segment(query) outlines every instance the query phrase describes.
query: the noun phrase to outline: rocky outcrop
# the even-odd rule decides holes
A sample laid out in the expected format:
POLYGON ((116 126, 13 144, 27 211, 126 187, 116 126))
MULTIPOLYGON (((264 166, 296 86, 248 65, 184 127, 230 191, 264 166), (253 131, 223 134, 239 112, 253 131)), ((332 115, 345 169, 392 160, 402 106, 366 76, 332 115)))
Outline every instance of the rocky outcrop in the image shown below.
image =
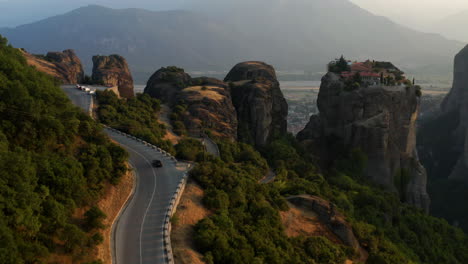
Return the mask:
POLYGON ((170 67, 162 68, 155 72, 150 78, 147 83, 144 93, 148 94, 151 96, 160 100, 164 103, 172 105, 176 103, 178 94, 181 90, 191 85, 192 78, 183 69, 172 66, 170 67))
POLYGON ((297 135, 298 140, 311 143, 311 148, 320 151, 319 155, 326 165, 330 165, 344 153, 359 149, 366 155, 368 159, 365 171, 365 176, 395 192, 399 192, 403 200, 428 211, 429 205, 429 199, 426 189, 427 176, 426 171, 419 161, 416 146, 416 123, 418 115, 420 101, 418 88, 399 86, 394 87, 374 86, 352 90, 347 89, 345 84, 339 76, 333 73, 329 73, 323 77, 318 99, 318 107, 321 114, 312 117, 306 128, 297 135))
POLYGON ((262 62, 244 62, 235 66, 229 73, 224 81, 229 83, 231 90, 232 98, 235 109, 236 108, 239 125, 238 126, 238 137, 242 141, 259 146, 265 145, 275 136, 285 135, 287 132, 287 123, 288 105, 283 95, 273 67, 262 62))
POLYGON ((59 80, 64 84, 74 84, 81 83, 84 77, 84 73, 82 63, 73 50, 65 50, 62 52, 48 52, 46 56, 40 55, 33 55, 23 51, 23 53, 29 65, 34 66, 38 70, 54 77, 59 80))
POLYGON ((360 252, 361 247, 358 241, 353 232, 352 226, 348 224, 343 214, 339 212, 335 205, 317 196, 303 195, 296 196, 288 197, 287 200, 296 206, 306 208, 304 209, 310 210, 316 213, 320 221, 326 225, 345 245, 350 247, 356 251, 354 252, 360 252))
POLYGON ((134 88, 133 79, 126 60, 122 57, 118 55, 113 55, 109 56, 93 56, 93 64, 92 79, 94 83, 98 83, 103 84, 109 86, 117 86, 120 96, 126 98, 132 98, 134 95, 134 88))
POLYGON ((164 103, 174 107, 178 105, 185 106, 185 111, 181 117, 186 128, 192 136, 199 137, 202 130, 209 130, 214 136, 234 140, 237 138, 237 117, 235 109, 232 103, 231 94, 227 84, 217 79, 204 77, 198 78, 192 78, 182 69, 174 67, 167 67, 159 70, 150 78, 144 92, 155 98, 159 99, 164 103))
POLYGON ((181 105, 186 105, 187 109, 184 123, 189 130, 209 129, 218 136, 241 140, 245 142, 260 146, 265 144, 276 135, 280 136, 287 133, 287 121, 288 105, 282 93, 273 67, 261 62, 245 62, 237 65, 229 72, 224 82, 216 79, 204 77, 200 78, 192 78, 182 69, 175 67, 169 67, 158 70, 149 80, 144 92, 159 99, 163 102, 172 106, 181 105))
POLYGON ((458 148, 456 151, 458 155, 455 167, 453 167, 449 177, 450 179, 463 180, 468 182, 468 88, 468 45, 463 50, 458 53, 455 58, 453 87, 448 95, 444 100, 441 107, 443 113, 442 114, 449 118, 458 118, 458 127, 452 134, 455 142, 457 142, 456 146, 447 146, 447 148, 452 147, 458 148))
POLYGON ((217 137, 222 137, 234 140, 237 138, 237 117, 235 109, 232 103, 231 95, 228 86, 221 81, 215 79, 203 77, 192 79, 192 85, 185 88, 178 94, 177 101, 184 102, 187 106, 187 114, 184 118, 184 122, 187 128, 197 131, 201 129, 208 129, 217 137))

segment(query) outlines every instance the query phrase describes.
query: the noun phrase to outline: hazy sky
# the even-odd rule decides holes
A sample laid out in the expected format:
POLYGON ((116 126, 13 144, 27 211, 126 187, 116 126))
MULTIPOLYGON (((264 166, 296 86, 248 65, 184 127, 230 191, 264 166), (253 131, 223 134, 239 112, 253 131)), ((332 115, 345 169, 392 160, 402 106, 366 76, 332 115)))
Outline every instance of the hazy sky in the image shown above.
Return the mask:
MULTIPOLYGON (((161 10, 181 8, 188 4, 203 0, 0 0, 0 8, 1 12, 0 21, 0 26, 13 26, 34 21, 54 15, 63 13, 84 5, 92 4, 96 4, 119 8, 128 7, 137 7, 155 10, 161 10)), ((420 28, 425 24, 435 21, 446 16, 468 8, 468 0, 351 0, 351 1, 368 10, 376 14, 386 16, 402 24, 406 24, 413 27, 420 28)), ((218 0, 221 4, 221 1, 237 1, 235 0, 218 0)))
POLYGON ((187 0, 0 0, 0 9, 1 13, 0 18, 0 27, 10 26, 9 27, 32 22, 55 15, 61 14, 70 11, 79 7, 94 4, 118 8, 125 8, 130 7, 143 8, 155 10, 163 10, 181 8, 187 0))
POLYGON ((468 0, 350 0, 365 9, 370 11, 375 14, 389 17, 395 21, 405 25, 420 29, 425 29, 429 26, 428 23, 432 23, 448 16, 468 9, 468 0))

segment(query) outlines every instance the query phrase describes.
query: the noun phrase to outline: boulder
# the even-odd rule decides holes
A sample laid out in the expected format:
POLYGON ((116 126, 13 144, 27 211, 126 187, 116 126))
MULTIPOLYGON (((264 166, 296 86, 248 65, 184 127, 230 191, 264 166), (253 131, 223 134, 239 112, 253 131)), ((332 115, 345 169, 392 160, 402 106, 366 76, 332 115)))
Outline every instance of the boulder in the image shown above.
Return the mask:
POLYGON ((126 60, 122 56, 116 55, 109 56, 93 56, 93 65, 92 78, 93 82, 97 83, 101 83, 107 86, 117 87, 118 90, 121 97, 128 98, 134 97, 134 87, 132 75, 130 71, 126 60))
POLYGON ((177 102, 177 96, 180 91, 185 88, 191 85, 192 78, 183 69, 172 66, 170 67, 164 67, 155 72, 149 79, 145 88, 144 93, 148 94, 153 97, 158 99, 167 104, 172 105, 177 102))

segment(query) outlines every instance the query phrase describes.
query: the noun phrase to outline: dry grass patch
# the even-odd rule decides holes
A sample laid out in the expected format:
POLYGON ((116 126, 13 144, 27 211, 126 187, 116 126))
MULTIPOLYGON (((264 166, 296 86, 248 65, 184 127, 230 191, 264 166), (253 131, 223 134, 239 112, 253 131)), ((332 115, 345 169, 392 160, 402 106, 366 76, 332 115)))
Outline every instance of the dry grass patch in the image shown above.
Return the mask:
POLYGON ((324 224, 319 220, 315 212, 301 208, 297 207, 291 203, 287 203, 291 209, 285 212, 280 212, 281 219, 283 224, 285 228, 286 235, 289 237, 293 237, 304 236, 308 237, 313 236, 322 236, 327 238, 331 241, 337 244, 343 244, 343 242, 324 224))
POLYGON ((201 220, 207 217, 211 214, 203 205, 202 201, 204 193, 200 186, 193 181, 189 180, 180 202, 177 208, 177 211, 175 215, 176 223, 172 226, 171 238, 175 262, 177 264, 204 264, 203 256, 195 250, 195 245, 193 241, 194 226, 201 220))
POLYGON ((105 229, 101 231, 104 238, 104 242, 97 247, 97 251, 96 258, 101 260, 105 263, 112 263, 111 248, 111 239, 112 225, 130 196, 134 185, 134 173, 130 171, 121 178, 119 185, 115 186, 111 185, 107 186, 103 199, 99 201, 98 206, 107 216, 103 223, 105 225, 105 229))
POLYGON ((203 99, 205 97, 214 100, 218 101, 222 101, 224 98, 224 96, 217 92, 215 89, 220 89, 220 87, 214 86, 192 86, 187 88, 186 88, 182 91, 187 93, 191 92, 192 93, 189 97, 190 102, 191 101, 199 101, 203 99))
MULTIPOLYGON (((104 238, 104 241, 85 256, 78 262, 70 256, 66 254, 54 254, 50 256, 47 263, 73 264, 78 263, 84 263, 99 259, 103 261, 103 263, 108 264, 112 263, 111 246, 111 237, 112 225, 124 205, 128 199, 132 191, 134 183, 134 174, 130 171, 121 178, 120 183, 116 186, 109 184, 105 187, 102 198, 97 205, 107 216, 103 222, 105 228, 100 231, 104 238)), ((75 211, 73 217, 79 220, 84 218, 84 214, 90 208, 86 207, 84 208, 80 208, 75 211)))
POLYGON ((41 59, 22 50, 21 51, 26 59, 28 65, 35 67, 38 71, 45 73, 52 76, 56 78, 60 78, 60 74, 57 72, 56 65, 52 63, 41 59))

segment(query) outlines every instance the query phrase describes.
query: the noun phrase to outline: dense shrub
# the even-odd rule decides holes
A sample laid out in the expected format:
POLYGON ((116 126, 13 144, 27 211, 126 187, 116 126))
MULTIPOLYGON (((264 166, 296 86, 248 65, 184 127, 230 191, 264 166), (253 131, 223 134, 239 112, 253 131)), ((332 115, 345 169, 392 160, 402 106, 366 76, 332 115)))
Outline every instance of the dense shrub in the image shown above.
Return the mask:
POLYGON ((344 263, 347 257, 343 249, 338 245, 334 244, 327 239, 323 237, 309 237, 304 241, 305 251, 308 256, 312 259, 314 259, 317 264, 327 264, 344 263))
MULTIPOLYGON (((411 206, 401 203, 397 194, 391 193, 369 183, 362 177, 367 159, 361 151, 355 150, 344 154, 335 163, 335 167, 327 172, 327 178, 318 176, 315 169, 301 167, 296 164, 303 162, 316 163, 305 155, 300 155, 304 151, 290 139, 273 142, 265 150, 265 156, 270 157, 269 164, 275 164, 276 170, 281 176, 275 183, 278 189, 283 195, 296 194, 308 194, 319 195, 333 202, 347 217, 352 224, 355 233, 363 247, 371 254, 367 263, 468 263, 468 238, 462 231, 449 225, 446 221, 430 216, 411 206), (290 157, 299 160, 292 163, 290 157), (296 146, 294 151, 288 146, 296 146), (289 154, 285 155, 286 148, 289 154)), ((402 191, 408 183, 407 172, 403 171, 395 176, 395 184, 402 191)))
POLYGON ((173 108, 173 112, 170 117, 173 126, 173 130, 176 135, 183 136, 187 136, 188 132, 186 127, 184 123, 184 116, 187 110, 188 106, 182 103, 180 103, 173 108))
POLYGON ((165 150, 173 154, 175 153, 174 149, 171 142, 163 139, 166 133, 166 130, 164 125, 158 122, 158 113, 160 110, 160 102, 146 94, 138 94, 135 98, 129 99, 119 99, 115 93, 111 91, 98 92, 97 93, 97 99, 99 107, 98 112, 99 119, 102 123, 142 139, 156 145, 165 150))
POLYGON ((51 252, 65 251, 77 257, 90 250, 89 235, 72 215, 76 208, 93 204, 99 197, 106 181, 116 183, 126 170, 124 162, 127 158, 126 152, 109 141, 107 137, 103 134, 99 125, 71 103, 52 78, 29 67, 19 51, 7 45, 4 39, 0 37, 0 138, 0 263, 43 263, 51 252))
POLYGON ((85 214, 85 227, 89 229, 89 230, 96 229, 100 229, 104 228, 104 226, 102 222, 106 217, 106 216, 98 207, 94 206, 93 205, 85 214))
POLYGON ((204 151, 204 147, 200 141, 195 139, 186 138, 181 140, 180 140, 176 146, 175 145, 176 154, 176 158, 183 160, 194 161, 196 161, 199 153, 203 153, 204 151))
MULTIPOLYGON (((303 240, 286 237, 278 211, 288 209, 287 203, 274 185, 261 185, 257 181, 268 173, 268 165, 261 155, 250 146, 245 144, 235 144, 228 142, 220 143, 221 160, 216 159, 198 164, 190 174, 206 189, 204 201, 206 207, 215 212, 213 216, 202 220, 196 225, 195 240, 199 250, 203 253, 208 263, 338 263, 346 257, 346 249, 335 245, 325 239, 316 240, 312 239, 303 240), (330 256, 329 262, 324 261, 330 256)), ((289 148, 284 148, 286 154, 289 148)), ((279 154, 275 156, 283 156, 279 154)))

